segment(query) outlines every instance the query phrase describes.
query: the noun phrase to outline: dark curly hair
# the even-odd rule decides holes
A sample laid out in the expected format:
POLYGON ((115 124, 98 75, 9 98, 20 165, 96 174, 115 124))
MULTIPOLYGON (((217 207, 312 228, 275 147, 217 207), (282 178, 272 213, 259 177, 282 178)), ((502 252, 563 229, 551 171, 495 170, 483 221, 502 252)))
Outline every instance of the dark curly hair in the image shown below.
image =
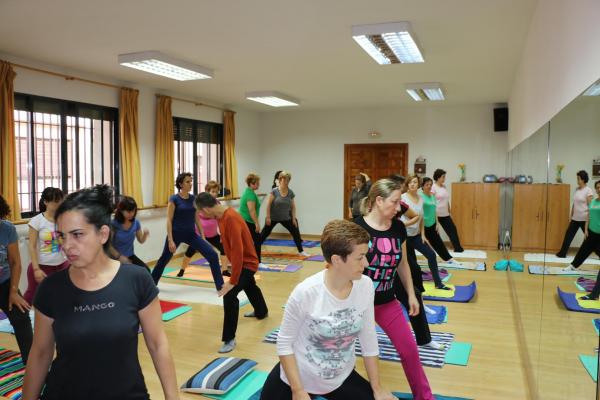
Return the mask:
POLYGON ((4 198, 4 197, 0 195, 0 219, 4 219, 10 214, 11 210, 10 206, 8 204, 4 198))
POLYGON ((192 174, 188 172, 181 172, 177 177, 175 183, 176 188, 179 190, 182 188, 183 181, 184 181, 186 177, 192 177, 192 174))
POLYGON ((119 201, 116 206, 115 215, 115 220, 122 224, 125 222, 125 216, 123 215, 123 211, 135 211, 132 221, 136 219, 137 213, 137 204, 134 198, 127 196, 123 196, 119 201))

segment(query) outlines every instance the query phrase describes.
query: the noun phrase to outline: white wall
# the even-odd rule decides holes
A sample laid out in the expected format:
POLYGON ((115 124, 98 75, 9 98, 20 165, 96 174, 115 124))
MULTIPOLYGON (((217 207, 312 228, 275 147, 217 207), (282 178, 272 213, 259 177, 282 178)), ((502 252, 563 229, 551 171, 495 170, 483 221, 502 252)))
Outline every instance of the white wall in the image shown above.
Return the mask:
POLYGON ((534 133, 581 93, 585 89, 600 77, 600 40, 600 25, 597 20, 600 13, 600 2, 596 0, 539 0, 534 14, 520 64, 516 74, 509 100, 510 117, 509 122, 509 148, 513 148, 526 138, 534 133))
POLYGON ((443 168, 448 172, 447 183, 457 181, 459 175, 457 164, 461 162, 467 163, 467 181, 480 181, 484 174, 493 173, 502 177, 505 173, 507 142, 506 134, 493 132, 493 105, 472 105, 466 106, 357 109, 322 111, 290 111, 261 114, 261 139, 264 151, 260 168, 263 190, 267 190, 275 170, 283 169, 290 170, 293 176, 290 186, 297 195, 298 216, 303 233, 320 234, 325 223, 334 218, 342 218, 344 158, 344 143, 409 143, 409 171, 412 171, 415 158, 421 154, 427 158, 427 172, 430 177, 436 168, 443 168), (368 132, 373 129, 382 133, 381 139, 372 140, 368 136, 368 132))

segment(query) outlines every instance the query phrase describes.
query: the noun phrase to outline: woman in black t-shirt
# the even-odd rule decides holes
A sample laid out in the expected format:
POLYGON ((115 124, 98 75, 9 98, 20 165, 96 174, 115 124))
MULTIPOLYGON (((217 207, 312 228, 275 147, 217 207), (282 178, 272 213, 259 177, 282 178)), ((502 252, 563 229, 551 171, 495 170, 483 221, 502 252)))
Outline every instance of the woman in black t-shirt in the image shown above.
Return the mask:
POLYGON ((63 242, 63 248, 71 267, 44 279, 38 289, 34 304, 36 309, 34 339, 25 376, 23 400, 37 400, 44 385, 42 400, 74 399, 99 400, 145 400, 150 398, 144 380, 138 358, 138 331, 141 324, 147 346, 162 384, 165 399, 179 399, 175 370, 162 322, 162 316, 157 289, 151 277, 145 270, 110 259, 106 252, 109 245, 112 189, 105 185, 69 194, 56 212, 57 231, 63 242), (55 345, 57 355, 53 361, 55 345))

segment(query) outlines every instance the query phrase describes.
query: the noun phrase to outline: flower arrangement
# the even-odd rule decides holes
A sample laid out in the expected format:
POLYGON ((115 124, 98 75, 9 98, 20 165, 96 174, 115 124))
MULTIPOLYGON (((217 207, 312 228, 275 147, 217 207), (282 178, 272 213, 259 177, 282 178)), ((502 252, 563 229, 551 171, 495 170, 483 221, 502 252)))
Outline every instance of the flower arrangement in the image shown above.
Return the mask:
POLYGON ((460 171, 460 182, 464 182, 466 180, 465 169, 466 171, 466 166, 464 163, 460 163, 459 162, 458 167, 460 171))
POLYGON ((564 164, 558 164, 556 167, 556 183, 562 183, 562 172, 565 166, 564 164))

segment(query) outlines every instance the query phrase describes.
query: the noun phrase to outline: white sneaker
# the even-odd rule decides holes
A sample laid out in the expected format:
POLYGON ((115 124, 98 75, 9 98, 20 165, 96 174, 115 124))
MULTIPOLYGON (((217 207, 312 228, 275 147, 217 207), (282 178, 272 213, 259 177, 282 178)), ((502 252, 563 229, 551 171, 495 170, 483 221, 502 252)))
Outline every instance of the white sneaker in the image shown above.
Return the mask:
POLYGON ((420 347, 427 347, 431 348, 435 350, 443 350, 447 347, 443 344, 432 340, 432 341, 420 347))
POLYGON ((574 272, 579 271, 571 265, 568 265, 568 266, 561 269, 561 272, 564 273, 574 272))
POLYGON ((427 314, 429 314, 433 315, 437 314, 437 312, 431 308, 424 304, 424 309, 427 314))
POLYGON ((220 349, 219 348, 218 353, 227 353, 233 351, 236 345, 236 343, 235 339, 233 339, 227 342, 224 342, 220 349))
POLYGON ((298 255, 305 257, 309 257, 312 255, 306 252, 307 251, 303 251, 298 253, 300 254, 298 255))

